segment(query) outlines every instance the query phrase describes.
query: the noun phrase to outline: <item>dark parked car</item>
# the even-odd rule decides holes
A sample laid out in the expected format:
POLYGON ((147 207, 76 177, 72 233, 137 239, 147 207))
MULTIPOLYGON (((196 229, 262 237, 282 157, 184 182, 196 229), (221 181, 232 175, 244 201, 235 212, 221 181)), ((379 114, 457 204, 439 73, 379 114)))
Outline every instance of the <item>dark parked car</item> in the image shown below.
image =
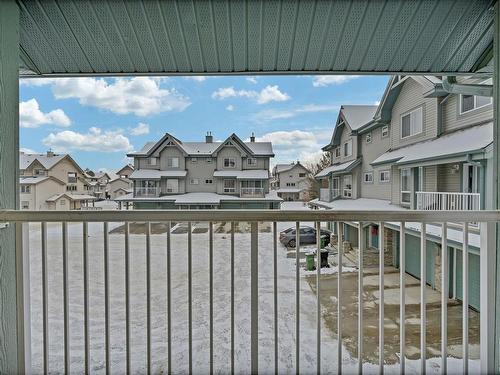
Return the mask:
MULTIPOLYGON (((300 241, 300 245, 312 244, 316 244, 316 229, 312 227, 308 226, 301 226, 299 235, 300 241)), ((296 247, 296 228, 292 227, 280 232, 280 242, 288 247, 296 247)), ((329 240, 331 233, 329 230, 321 229, 321 239, 325 239, 329 240)))

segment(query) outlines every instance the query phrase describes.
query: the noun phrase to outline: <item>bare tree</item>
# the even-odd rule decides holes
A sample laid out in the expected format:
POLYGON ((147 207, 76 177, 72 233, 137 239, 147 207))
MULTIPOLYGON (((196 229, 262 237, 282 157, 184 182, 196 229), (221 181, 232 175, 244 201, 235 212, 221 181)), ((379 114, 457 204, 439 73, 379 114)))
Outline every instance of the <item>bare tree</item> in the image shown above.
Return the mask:
POLYGON ((318 157, 316 161, 312 161, 308 163, 306 167, 310 170, 311 174, 308 176, 309 182, 308 197, 308 201, 319 197, 319 190, 321 186, 320 181, 313 177, 322 170, 331 165, 330 156, 329 152, 324 152, 318 157))

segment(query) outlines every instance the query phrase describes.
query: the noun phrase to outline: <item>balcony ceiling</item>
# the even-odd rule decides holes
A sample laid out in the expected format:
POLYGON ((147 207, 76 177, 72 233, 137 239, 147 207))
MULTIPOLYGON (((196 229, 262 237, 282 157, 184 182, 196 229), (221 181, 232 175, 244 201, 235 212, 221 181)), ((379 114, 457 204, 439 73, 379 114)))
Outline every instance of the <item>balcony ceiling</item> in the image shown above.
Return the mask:
POLYGON ((470 74, 480 69, 489 58, 493 39, 493 12, 491 0, 420 0, 329 1, 269 0, 265 1, 243 0, 139 1, 19 0, 20 9, 21 75, 38 74, 46 75, 117 74, 236 74, 289 73, 299 74, 324 73, 393 73, 434 74, 447 73, 470 74))

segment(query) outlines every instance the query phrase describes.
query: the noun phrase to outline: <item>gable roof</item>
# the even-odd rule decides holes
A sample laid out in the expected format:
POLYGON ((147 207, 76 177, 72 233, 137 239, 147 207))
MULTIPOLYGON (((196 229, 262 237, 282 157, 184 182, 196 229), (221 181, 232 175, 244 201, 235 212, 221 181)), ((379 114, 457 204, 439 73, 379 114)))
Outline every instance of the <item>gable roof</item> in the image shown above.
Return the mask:
POLYGON ((356 131, 371 121, 373 118, 377 109, 377 105, 342 105, 340 111, 352 131, 356 131))
POLYGON ((285 172, 294 168, 298 166, 304 169, 309 173, 310 173, 309 169, 307 168, 298 161, 296 163, 294 162, 287 164, 276 164, 274 168, 274 172, 276 173, 280 173, 285 172))
POLYGON ((51 157, 46 154, 27 154, 20 151, 19 164, 19 168, 22 170, 27 169, 32 163, 36 161, 40 163, 46 170, 50 170, 62 160, 67 159, 77 168, 79 172, 85 175, 85 173, 72 157, 68 154, 53 154, 51 157))
POLYGON ((135 169, 133 165, 131 164, 127 164, 124 166, 116 172, 116 175, 120 175, 120 172, 125 171, 123 170, 129 169, 133 171, 135 169))
POLYGON ((229 141, 235 142, 249 154, 255 156, 274 156, 271 142, 244 142, 234 133, 230 135, 227 139, 222 142, 182 142, 169 134, 167 132, 158 142, 149 142, 144 145, 140 151, 132 152, 126 155, 130 157, 141 156, 146 157, 152 154, 164 141, 170 137, 183 153, 190 156, 212 156, 215 154, 229 141))
POLYGON ((64 185, 66 184, 62 181, 54 177, 50 176, 31 176, 29 177, 21 177, 19 182, 20 184, 24 184, 35 185, 48 180, 52 180, 60 184, 60 185, 64 185))

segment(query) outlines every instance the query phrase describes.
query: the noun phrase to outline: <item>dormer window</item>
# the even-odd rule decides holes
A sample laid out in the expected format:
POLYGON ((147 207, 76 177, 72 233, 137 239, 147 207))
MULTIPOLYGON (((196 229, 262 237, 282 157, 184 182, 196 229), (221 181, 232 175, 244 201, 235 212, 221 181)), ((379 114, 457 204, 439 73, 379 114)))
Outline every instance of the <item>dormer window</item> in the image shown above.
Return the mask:
POLYGON ((224 158, 224 168, 235 168, 236 166, 236 160, 233 158, 224 158))

